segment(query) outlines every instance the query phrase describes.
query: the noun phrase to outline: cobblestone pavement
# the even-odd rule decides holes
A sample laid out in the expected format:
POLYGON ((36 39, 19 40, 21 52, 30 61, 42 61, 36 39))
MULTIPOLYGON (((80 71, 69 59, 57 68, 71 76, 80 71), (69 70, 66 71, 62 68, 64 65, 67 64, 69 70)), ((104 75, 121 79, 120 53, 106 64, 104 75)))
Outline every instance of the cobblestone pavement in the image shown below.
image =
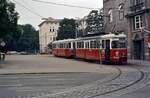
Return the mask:
MULTIPOLYGON (((136 88, 140 88, 144 86, 145 86, 145 82, 141 82, 144 81, 146 81, 146 83, 149 82, 145 80, 146 77, 143 72, 137 69, 133 68, 123 67, 124 66, 120 67, 118 65, 117 69, 118 67, 120 71, 120 75, 116 78, 113 80, 112 80, 102 83, 98 81, 95 83, 90 84, 77 88, 62 92, 62 93, 46 95, 47 96, 36 97, 39 98, 99 98, 116 97, 116 94, 114 94, 118 91, 122 91, 123 94, 123 92, 122 90, 126 89, 124 93, 126 93, 130 90, 135 90, 134 85, 139 85, 138 87, 136 86, 136 88)), ((119 92, 117 95, 122 93, 119 92)))

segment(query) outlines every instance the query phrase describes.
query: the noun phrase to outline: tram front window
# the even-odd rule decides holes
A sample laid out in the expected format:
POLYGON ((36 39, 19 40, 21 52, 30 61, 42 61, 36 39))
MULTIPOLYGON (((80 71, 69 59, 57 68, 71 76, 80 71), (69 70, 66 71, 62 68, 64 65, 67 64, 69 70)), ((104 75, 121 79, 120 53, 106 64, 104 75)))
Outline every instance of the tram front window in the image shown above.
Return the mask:
POLYGON ((125 42, 113 41, 112 42, 112 48, 126 48, 126 43, 125 42))
POLYGON ((119 44, 120 48, 126 48, 126 43, 124 42, 120 42, 119 44))

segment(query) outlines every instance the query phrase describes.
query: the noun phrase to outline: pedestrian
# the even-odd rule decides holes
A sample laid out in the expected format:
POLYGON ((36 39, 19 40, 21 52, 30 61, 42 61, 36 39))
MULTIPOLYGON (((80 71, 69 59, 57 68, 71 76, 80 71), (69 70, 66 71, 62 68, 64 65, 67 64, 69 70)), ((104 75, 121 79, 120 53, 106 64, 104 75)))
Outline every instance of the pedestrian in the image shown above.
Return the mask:
POLYGON ((5 55, 7 52, 7 50, 6 45, 4 41, 1 41, 0 46, 0 60, 5 60, 5 55))

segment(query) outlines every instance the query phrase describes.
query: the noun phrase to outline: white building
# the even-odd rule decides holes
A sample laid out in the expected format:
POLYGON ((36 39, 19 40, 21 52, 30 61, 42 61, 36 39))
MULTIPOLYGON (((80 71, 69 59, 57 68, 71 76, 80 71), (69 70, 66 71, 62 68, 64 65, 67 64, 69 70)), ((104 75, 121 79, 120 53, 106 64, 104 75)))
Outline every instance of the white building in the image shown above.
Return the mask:
POLYGON ((56 40, 57 35, 59 27, 59 24, 61 20, 59 19, 54 19, 50 17, 45 19, 44 20, 43 22, 39 24, 39 41, 40 49, 40 53, 48 53, 49 51, 48 45, 52 42, 56 40))

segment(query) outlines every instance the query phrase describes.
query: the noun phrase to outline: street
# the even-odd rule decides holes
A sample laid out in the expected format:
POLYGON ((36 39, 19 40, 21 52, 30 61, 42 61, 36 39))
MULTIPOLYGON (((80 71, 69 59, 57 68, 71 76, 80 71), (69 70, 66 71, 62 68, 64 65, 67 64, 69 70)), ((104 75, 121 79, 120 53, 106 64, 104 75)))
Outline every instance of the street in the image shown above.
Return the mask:
POLYGON ((56 58, 55 58, 51 56, 29 56, 11 55, 13 56, 8 56, 7 55, 6 60, 2 65, 1 63, 0 74, 1 72, 0 79, 0 98, 30 98, 43 95, 55 93, 60 92, 65 90, 63 89, 68 89, 74 87, 90 83, 106 77, 111 77, 112 72, 113 74, 117 70, 108 68, 104 68, 96 64, 89 63, 82 61, 78 61, 70 59, 56 58), (106 72, 101 69, 102 68, 105 70, 109 70, 109 73, 108 71, 106 72))
POLYGON ((89 62, 82 60, 68 59, 55 57, 47 55, 6 55, 6 61, 0 63, 0 98, 148 98, 149 94, 148 92, 150 89, 149 85, 150 75, 150 66, 133 65, 135 64, 125 65, 105 65, 97 64, 93 62, 89 62))

